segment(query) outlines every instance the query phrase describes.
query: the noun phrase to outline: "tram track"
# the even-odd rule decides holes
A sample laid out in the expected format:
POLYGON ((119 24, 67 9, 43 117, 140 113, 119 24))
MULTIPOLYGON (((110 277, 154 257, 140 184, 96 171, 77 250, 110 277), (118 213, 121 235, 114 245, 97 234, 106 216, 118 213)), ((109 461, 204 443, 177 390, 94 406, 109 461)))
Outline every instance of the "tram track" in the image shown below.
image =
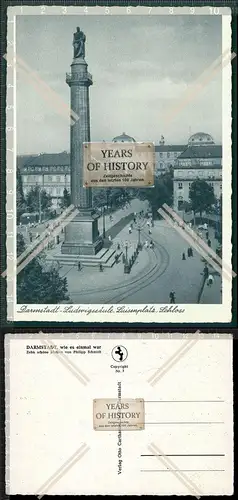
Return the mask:
MULTIPOLYGON (((160 262, 157 261, 153 268, 141 278, 139 279, 137 283, 130 284, 124 287, 126 288, 125 293, 116 294, 108 303, 119 303, 126 299, 138 291, 143 289, 147 287, 157 280, 161 276, 164 274, 169 265, 170 259, 169 254, 165 248, 161 245, 154 241, 155 248, 159 251, 160 257, 160 262)), ((154 251, 155 257, 157 252, 154 251)))
MULTIPOLYGON (((154 244, 154 248, 150 250, 154 253, 154 264, 149 268, 147 272, 140 273, 140 275, 134 280, 132 282, 126 283, 116 286, 116 289, 121 291, 114 295, 113 298, 102 303, 119 303, 134 293, 149 286, 149 285, 157 280, 166 270, 169 264, 170 259, 169 254, 163 245, 160 244, 153 240, 150 235, 151 242, 152 240, 154 244)), ((115 291, 115 285, 104 288, 92 289, 82 292, 82 295, 89 295, 97 293, 103 293, 113 291, 115 291)), ((74 295, 80 296, 80 292, 73 292, 70 294, 73 298, 74 295)), ((142 236, 147 239, 149 235, 142 231, 142 236)))

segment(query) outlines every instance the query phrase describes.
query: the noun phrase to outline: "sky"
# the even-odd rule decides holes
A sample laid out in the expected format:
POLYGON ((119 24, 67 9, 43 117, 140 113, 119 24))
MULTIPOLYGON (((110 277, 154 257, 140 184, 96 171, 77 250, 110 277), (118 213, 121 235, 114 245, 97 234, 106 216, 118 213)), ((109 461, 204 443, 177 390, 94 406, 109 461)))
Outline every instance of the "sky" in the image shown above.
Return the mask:
MULTIPOLYGON (((190 135, 197 132, 210 133, 216 142, 221 142, 222 130, 222 85, 221 70, 205 88, 171 119, 167 120, 168 115, 177 107, 190 87, 222 53, 222 43, 221 16, 54 16, 29 16, 18 16, 16 27, 16 51, 18 56, 48 85, 59 95, 66 105, 70 107, 70 89, 65 81, 66 72, 70 72, 70 67, 73 57, 73 35, 78 25, 86 36, 86 61, 94 82, 90 89, 91 141, 110 140, 124 132, 139 141, 151 141, 158 143, 162 134, 167 144, 186 144, 190 135)), ((22 73, 17 70, 17 154, 24 154, 49 152, 54 153, 70 149, 70 123, 68 118, 60 115, 52 106, 50 100, 46 100, 33 86, 22 73)))

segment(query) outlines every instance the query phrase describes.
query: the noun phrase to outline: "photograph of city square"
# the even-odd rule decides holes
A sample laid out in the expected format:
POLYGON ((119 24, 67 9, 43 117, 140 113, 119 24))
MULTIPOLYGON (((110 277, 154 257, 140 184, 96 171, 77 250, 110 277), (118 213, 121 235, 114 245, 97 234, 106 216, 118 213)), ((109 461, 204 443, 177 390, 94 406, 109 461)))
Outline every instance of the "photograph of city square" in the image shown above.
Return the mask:
POLYGON ((17 53, 45 85, 47 98, 39 93, 21 71, 17 71, 16 99, 17 109, 17 258, 47 237, 47 244, 17 275, 17 304, 167 304, 177 308, 179 304, 222 304, 222 276, 191 242, 184 238, 183 231, 170 224, 163 215, 162 208, 174 214, 218 256, 222 258, 222 71, 218 73, 189 99, 183 98, 187 91, 222 53, 222 21, 221 16, 54 16, 17 16, 16 29, 16 41, 17 53), (154 187, 118 187, 84 188, 83 183, 83 143, 92 141, 122 144, 153 142, 155 146, 154 187), (56 94, 70 111, 59 113, 54 105, 56 94), (75 207, 78 213, 64 225, 64 216, 72 214, 75 207), (53 230, 55 226, 60 228, 56 235, 53 230))

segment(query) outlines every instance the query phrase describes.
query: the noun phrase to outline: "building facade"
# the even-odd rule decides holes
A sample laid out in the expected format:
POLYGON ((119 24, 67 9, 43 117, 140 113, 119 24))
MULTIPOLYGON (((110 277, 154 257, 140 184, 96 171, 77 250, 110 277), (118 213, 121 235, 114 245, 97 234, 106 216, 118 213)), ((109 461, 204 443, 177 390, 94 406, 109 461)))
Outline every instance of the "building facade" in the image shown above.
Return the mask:
POLYGON ((31 189, 37 185, 49 195, 52 197, 52 208, 56 209, 58 208, 63 197, 64 189, 66 188, 70 194, 70 154, 66 152, 55 154, 41 154, 36 156, 26 157, 25 162, 23 157, 18 157, 18 164, 21 173, 23 190, 25 197, 31 189))
POLYGON ((168 171, 172 168, 173 169, 176 163, 177 158, 179 157, 181 153, 185 150, 187 146, 185 145, 156 145, 155 148, 155 157, 156 159, 155 174, 157 177, 164 173, 168 171))
MULTIPOLYGON (((167 145, 163 136, 155 147, 155 156, 156 160, 155 173, 157 177, 168 171, 172 168, 174 173, 173 185, 174 189, 174 206, 175 210, 181 210, 184 201, 189 201, 189 190, 192 182, 197 179, 203 179, 213 186, 215 195, 219 200, 222 190, 222 146, 215 144, 213 139, 209 134, 201 133, 197 133, 190 137, 187 145, 167 145)), ((17 162, 22 178, 23 191, 25 196, 32 187, 38 185, 48 193, 52 198, 52 204, 54 209, 59 208, 65 187, 70 194, 70 154, 64 151, 63 153, 19 156, 17 162)), ((134 138, 124 133, 113 139, 113 142, 136 142, 134 138)))
POLYGON ((222 193, 222 146, 215 144, 210 134, 198 133, 190 137, 187 148, 179 155, 174 166, 173 191, 174 199, 174 209, 178 211, 183 210, 184 202, 189 202, 189 192, 192 182, 198 179, 203 180, 213 187, 215 197, 219 200, 222 193))

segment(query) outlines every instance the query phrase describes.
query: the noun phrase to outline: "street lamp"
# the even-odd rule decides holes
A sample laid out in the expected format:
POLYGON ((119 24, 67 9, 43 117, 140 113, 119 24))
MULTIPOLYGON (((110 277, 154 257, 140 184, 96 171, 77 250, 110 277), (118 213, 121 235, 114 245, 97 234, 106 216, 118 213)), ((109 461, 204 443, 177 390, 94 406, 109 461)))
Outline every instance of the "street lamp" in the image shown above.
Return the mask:
POLYGON ((141 232, 141 228, 138 228, 138 248, 140 251, 142 247, 140 237, 141 232))
POLYGON ((141 233, 143 221, 141 220, 137 220, 137 222, 135 224, 135 229, 137 229, 138 233, 138 250, 141 250, 142 249, 141 238, 141 233))
POLYGON ((128 244, 126 241, 125 246, 125 260, 124 269, 124 273, 129 274, 130 270, 130 268, 128 262, 128 244))
POLYGON ((39 215, 39 225, 41 222, 41 217, 42 219, 41 211, 42 213, 41 208, 41 191, 40 184, 39 186, 37 182, 36 186, 37 184, 38 192, 38 199, 39 215))
POLYGON ((103 215, 102 213, 103 217, 103 238, 105 239, 106 234, 105 227, 105 206, 103 206, 103 215))
POLYGON ((125 263, 127 266, 128 262, 128 244, 126 241, 125 246, 125 263))

